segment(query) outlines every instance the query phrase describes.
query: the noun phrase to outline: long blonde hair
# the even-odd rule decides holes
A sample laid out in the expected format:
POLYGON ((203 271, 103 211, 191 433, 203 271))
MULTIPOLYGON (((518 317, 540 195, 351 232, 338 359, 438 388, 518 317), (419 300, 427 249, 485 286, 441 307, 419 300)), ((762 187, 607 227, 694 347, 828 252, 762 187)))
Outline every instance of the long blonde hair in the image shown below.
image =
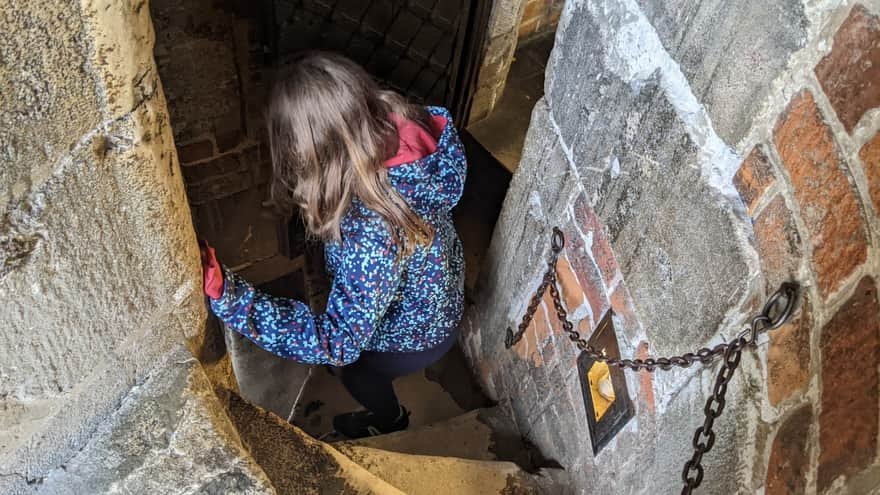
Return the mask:
POLYGON ((374 80, 357 64, 342 56, 323 52, 309 52, 300 55, 279 72, 270 96, 267 116, 273 171, 270 192, 273 202, 285 212, 293 212, 297 206, 309 233, 325 241, 340 241, 340 223, 355 197, 385 220, 397 242, 403 244, 403 252, 411 252, 415 245, 429 241, 434 236, 431 227, 411 209, 390 183, 384 161, 398 152, 399 136, 392 115, 404 117, 430 130, 431 117, 426 109, 409 103, 397 93, 380 89, 374 80))

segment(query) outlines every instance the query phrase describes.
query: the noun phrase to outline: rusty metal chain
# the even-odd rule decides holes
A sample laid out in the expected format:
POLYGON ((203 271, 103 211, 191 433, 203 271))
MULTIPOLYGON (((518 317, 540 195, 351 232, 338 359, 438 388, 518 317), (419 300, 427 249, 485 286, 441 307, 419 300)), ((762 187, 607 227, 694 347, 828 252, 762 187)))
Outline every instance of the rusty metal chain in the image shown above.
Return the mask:
POLYGON ((555 226, 552 233, 551 250, 544 276, 536 292, 532 297, 516 334, 508 327, 505 338, 505 345, 508 349, 519 342, 532 320, 545 291, 549 290, 555 311, 563 329, 579 349, 593 359, 623 369, 652 372, 658 369, 667 371, 673 367, 688 368, 696 362, 709 365, 717 356, 723 356, 723 361, 716 378, 712 393, 704 407, 705 419, 703 425, 696 429, 693 439, 694 454, 685 464, 682 476, 684 484, 682 495, 691 494, 702 482, 704 475, 702 464, 703 455, 711 450, 715 442, 714 423, 724 410, 727 386, 739 364, 743 349, 755 345, 759 334, 779 327, 787 321, 793 312, 798 294, 798 285, 793 283, 783 283, 779 290, 772 294, 759 314, 752 319, 750 326, 729 342, 668 358, 620 359, 606 356, 604 352, 596 350, 583 338, 568 319, 568 313, 562 302, 556 282, 556 264, 565 243, 563 232, 555 226))

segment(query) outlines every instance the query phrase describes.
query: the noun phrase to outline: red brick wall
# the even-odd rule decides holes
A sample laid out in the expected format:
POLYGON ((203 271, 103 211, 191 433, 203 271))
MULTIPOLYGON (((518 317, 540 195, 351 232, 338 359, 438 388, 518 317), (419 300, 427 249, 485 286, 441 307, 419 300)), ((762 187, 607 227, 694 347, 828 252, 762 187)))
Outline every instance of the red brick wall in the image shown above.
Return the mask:
POLYGON ((880 105, 880 19, 861 5, 854 6, 834 35, 831 49, 815 66, 813 74, 817 83, 794 92, 785 109, 776 118, 769 141, 757 145, 755 153, 741 165, 737 186, 754 217, 755 238, 765 279, 771 287, 787 277, 815 283, 796 320, 771 334, 767 358, 767 391, 770 404, 778 409, 780 418, 770 449, 766 485, 767 494, 805 493, 811 471, 816 469, 816 488, 820 493, 873 465, 877 457, 878 411, 878 362, 880 358, 880 309, 878 305, 876 261, 870 259, 871 239, 878 234, 876 185, 880 171, 877 126, 866 114, 880 105), (763 149, 770 149, 769 158, 754 159, 763 149))
POLYGON ((880 19, 861 5, 854 6, 833 36, 832 48, 812 70, 816 83, 796 90, 781 113, 775 119, 769 139, 756 145, 740 168, 735 183, 753 218, 756 247, 768 291, 784 279, 798 279, 807 283, 806 298, 795 320, 770 334, 766 382, 768 400, 781 417, 772 436, 766 479, 766 494, 806 493, 811 471, 816 471, 815 486, 819 493, 873 465, 877 457, 878 411, 878 374, 876 364, 880 359, 880 333, 876 261, 870 261, 871 238, 877 235, 877 189, 880 160, 877 151, 877 125, 866 114, 880 105, 880 19))

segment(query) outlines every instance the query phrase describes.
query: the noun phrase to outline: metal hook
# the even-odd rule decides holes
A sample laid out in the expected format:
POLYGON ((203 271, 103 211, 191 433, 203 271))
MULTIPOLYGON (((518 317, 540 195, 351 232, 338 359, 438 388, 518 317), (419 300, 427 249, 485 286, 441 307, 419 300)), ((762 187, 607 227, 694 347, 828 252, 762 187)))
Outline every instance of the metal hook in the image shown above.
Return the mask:
POLYGON ((768 329, 772 330, 780 327, 790 318, 795 308, 799 289, 799 284, 792 282, 784 282, 779 289, 772 295, 763 308, 761 315, 767 318, 768 329), (779 304, 781 298, 785 299, 785 305, 779 310, 779 314, 774 318, 771 313, 779 304))

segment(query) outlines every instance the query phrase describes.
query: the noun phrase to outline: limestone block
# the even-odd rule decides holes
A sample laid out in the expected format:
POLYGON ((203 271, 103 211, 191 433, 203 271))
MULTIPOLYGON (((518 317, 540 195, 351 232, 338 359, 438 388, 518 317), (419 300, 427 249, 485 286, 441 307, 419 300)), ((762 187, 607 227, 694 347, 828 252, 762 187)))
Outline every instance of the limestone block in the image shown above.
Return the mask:
MULTIPOLYGON (((189 339, 199 340, 205 313, 201 291, 199 257, 174 148, 165 102, 152 60, 153 35, 148 11, 141 2, 87 2, 59 7, 41 2, 4 4, 0 10, 16 36, 0 40, 3 62, 0 73, 3 86, 16 89, 0 96, 3 134, 4 163, 0 184, 6 194, 0 203, 0 292, 5 303, 0 318, 0 473, 21 473, 24 479, 36 481, 73 454, 99 423, 160 356, 189 339), (27 89, 27 81, 41 81, 45 88, 35 93, 27 89), (15 147, 21 136, 27 136, 28 147, 15 147)), ((0 484, 20 478, 0 477, 0 484)))
MULTIPOLYGON (((59 163, 78 142, 101 118, 99 89, 84 71, 89 67, 88 40, 80 10, 62 3, 42 2, 37 8, 28 0, 11 0, 0 5, 5 32, 16 34, 0 38, 0 84, 4 89, 0 95, 0 164, 0 210, 9 202, 23 197, 29 189, 46 181, 59 163)), ((3 252, 0 259, 7 258, 3 252)))
POLYGON ((124 398, 117 410, 101 424, 88 443, 76 456, 48 474, 37 492, 43 494, 121 493, 132 494, 177 493, 218 493, 271 494, 276 492, 264 473, 247 452, 200 366, 187 350, 181 347, 169 354, 140 385, 124 398))
POLYGON ((201 298, 199 257, 172 145, 161 95, 154 95, 135 111, 87 135, 50 180, 8 209, 6 215, 32 230, 39 239, 27 261, 0 280, 0 293, 8 302, 0 315, 0 362, 4 368, 0 384, 1 394, 16 397, 37 397, 67 392, 138 328, 151 323, 165 329, 159 322, 167 318, 182 318, 179 339, 196 335, 205 312, 201 298))
POLYGON ((750 269, 747 237, 748 223, 729 198, 736 194, 731 181, 741 160, 701 123, 683 109, 691 107, 686 85, 661 61, 648 74, 636 71, 652 69, 654 62, 641 66, 639 61, 620 62, 620 46, 607 46, 618 39, 625 26, 599 26, 608 19, 584 5, 572 13, 577 22, 568 22, 558 36, 553 57, 566 62, 551 62, 548 92, 552 118, 570 152, 569 158, 578 172, 593 209, 607 229, 608 236, 639 316, 658 355, 679 351, 680 342, 702 342, 716 331, 726 314, 747 292, 750 269))
POLYGON ((521 20, 526 2, 519 0, 504 0, 493 2, 491 10, 487 35, 493 37, 503 34, 511 33, 516 31, 521 20))

